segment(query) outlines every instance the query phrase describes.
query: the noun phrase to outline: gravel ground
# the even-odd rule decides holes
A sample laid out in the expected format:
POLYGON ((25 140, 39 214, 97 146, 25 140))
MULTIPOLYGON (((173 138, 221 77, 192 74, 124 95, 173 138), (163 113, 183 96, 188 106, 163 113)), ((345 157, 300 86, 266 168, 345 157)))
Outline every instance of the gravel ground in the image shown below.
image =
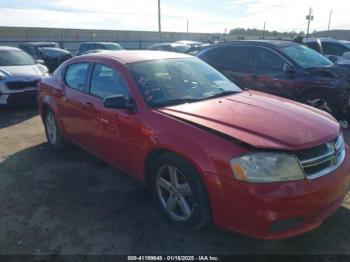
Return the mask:
MULTIPOLYGON (((62 152, 55 152, 49 149, 45 142, 43 126, 34 109, 1 109, 0 117, 0 254, 172 254, 350 254, 350 192, 347 196, 341 208, 319 228, 305 235, 282 241, 262 241, 223 231, 211 224, 196 232, 186 233, 177 231, 168 225, 159 215, 149 193, 136 181, 100 160, 77 148, 73 147, 62 152)), ((347 141, 350 142, 350 132, 346 132, 347 141)))

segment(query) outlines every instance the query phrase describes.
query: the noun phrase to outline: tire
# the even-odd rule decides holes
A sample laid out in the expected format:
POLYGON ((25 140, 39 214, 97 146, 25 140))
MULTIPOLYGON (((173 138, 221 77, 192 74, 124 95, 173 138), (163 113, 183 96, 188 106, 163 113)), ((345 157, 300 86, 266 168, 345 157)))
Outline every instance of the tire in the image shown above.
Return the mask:
POLYGON ((161 212, 173 226, 182 231, 193 231, 209 223, 211 219, 210 205, 207 194, 198 174, 192 166, 188 162, 174 154, 168 153, 163 155, 157 160, 151 173, 151 189, 156 202, 161 212), (187 205, 186 208, 185 201, 187 205))
POLYGON ((317 94, 309 94, 304 97, 303 97, 301 102, 308 105, 319 109, 328 113, 337 118, 340 117, 339 114, 338 110, 335 104, 328 99, 327 97, 321 96, 317 94))
POLYGON ((52 110, 49 109, 45 112, 44 117, 44 124, 47 141, 50 146, 51 147, 56 150, 60 150, 66 147, 67 145, 66 141, 64 139, 57 123, 56 119, 52 110))

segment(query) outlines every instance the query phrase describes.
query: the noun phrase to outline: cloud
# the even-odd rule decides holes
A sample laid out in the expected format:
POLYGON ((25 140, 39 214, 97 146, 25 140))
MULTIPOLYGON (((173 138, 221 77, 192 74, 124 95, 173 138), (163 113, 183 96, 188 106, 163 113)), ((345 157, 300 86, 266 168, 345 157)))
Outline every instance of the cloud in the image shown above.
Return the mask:
MULTIPOLYGON (((305 18, 309 8, 312 6, 315 18, 311 25, 311 30, 325 30, 328 25, 329 10, 333 8, 332 28, 346 29, 350 27, 348 16, 350 12, 350 1, 338 0, 329 1, 309 0, 296 0, 292 1, 274 0, 219 0, 215 1, 205 0, 162 0, 162 30, 167 31, 186 31, 186 23, 188 19, 190 32, 223 32, 225 28, 229 29, 237 27, 250 28, 262 28, 265 21, 268 30, 289 31, 294 30, 298 31, 306 29, 307 22, 305 18)), ((27 26, 107 29, 132 30, 145 30, 154 31, 158 30, 157 15, 157 0, 101 0, 97 1, 75 0, 57 0, 53 1, 29 0, 24 5, 19 5, 17 0, 12 2, 8 0, 0 2, 9 8, 0 8, 1 25, 8 26, 27 26)))

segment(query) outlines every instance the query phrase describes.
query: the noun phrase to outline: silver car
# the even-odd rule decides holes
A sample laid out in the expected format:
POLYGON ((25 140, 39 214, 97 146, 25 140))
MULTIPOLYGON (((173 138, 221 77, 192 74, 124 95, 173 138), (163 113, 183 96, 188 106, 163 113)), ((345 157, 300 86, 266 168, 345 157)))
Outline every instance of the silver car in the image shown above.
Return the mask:
POLYGON ((48 75, 48 71, 47 67, 41 64, 37 64, 33 59, 33 58, 23 51, 17 48, 0 46, 0 106, 7 105, 26 105, 35 104, 36 102, 37 83, 42 76, 48 75))

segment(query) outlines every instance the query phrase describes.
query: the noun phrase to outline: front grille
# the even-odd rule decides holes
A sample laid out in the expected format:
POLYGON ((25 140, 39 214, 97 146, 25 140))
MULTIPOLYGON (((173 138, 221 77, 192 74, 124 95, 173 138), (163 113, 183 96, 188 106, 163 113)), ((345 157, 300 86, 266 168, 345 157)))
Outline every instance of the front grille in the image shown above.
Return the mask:
POLYGON ((344 160, 345 156, 345 146, 343 136, 339 135, 338 137, 332 140, 325 144, 309 149, 296 152, 295 153, 300 162, 306 176, 310 179, 316 178, 330 173, 340 166, 344 160))
POLYGON ((14 90, 23 89, 31 87, 35 87, 37 86, 38 80, 33 80, 35 81, 17 81, 7 82, 6 84, 8 89, 14 90))

